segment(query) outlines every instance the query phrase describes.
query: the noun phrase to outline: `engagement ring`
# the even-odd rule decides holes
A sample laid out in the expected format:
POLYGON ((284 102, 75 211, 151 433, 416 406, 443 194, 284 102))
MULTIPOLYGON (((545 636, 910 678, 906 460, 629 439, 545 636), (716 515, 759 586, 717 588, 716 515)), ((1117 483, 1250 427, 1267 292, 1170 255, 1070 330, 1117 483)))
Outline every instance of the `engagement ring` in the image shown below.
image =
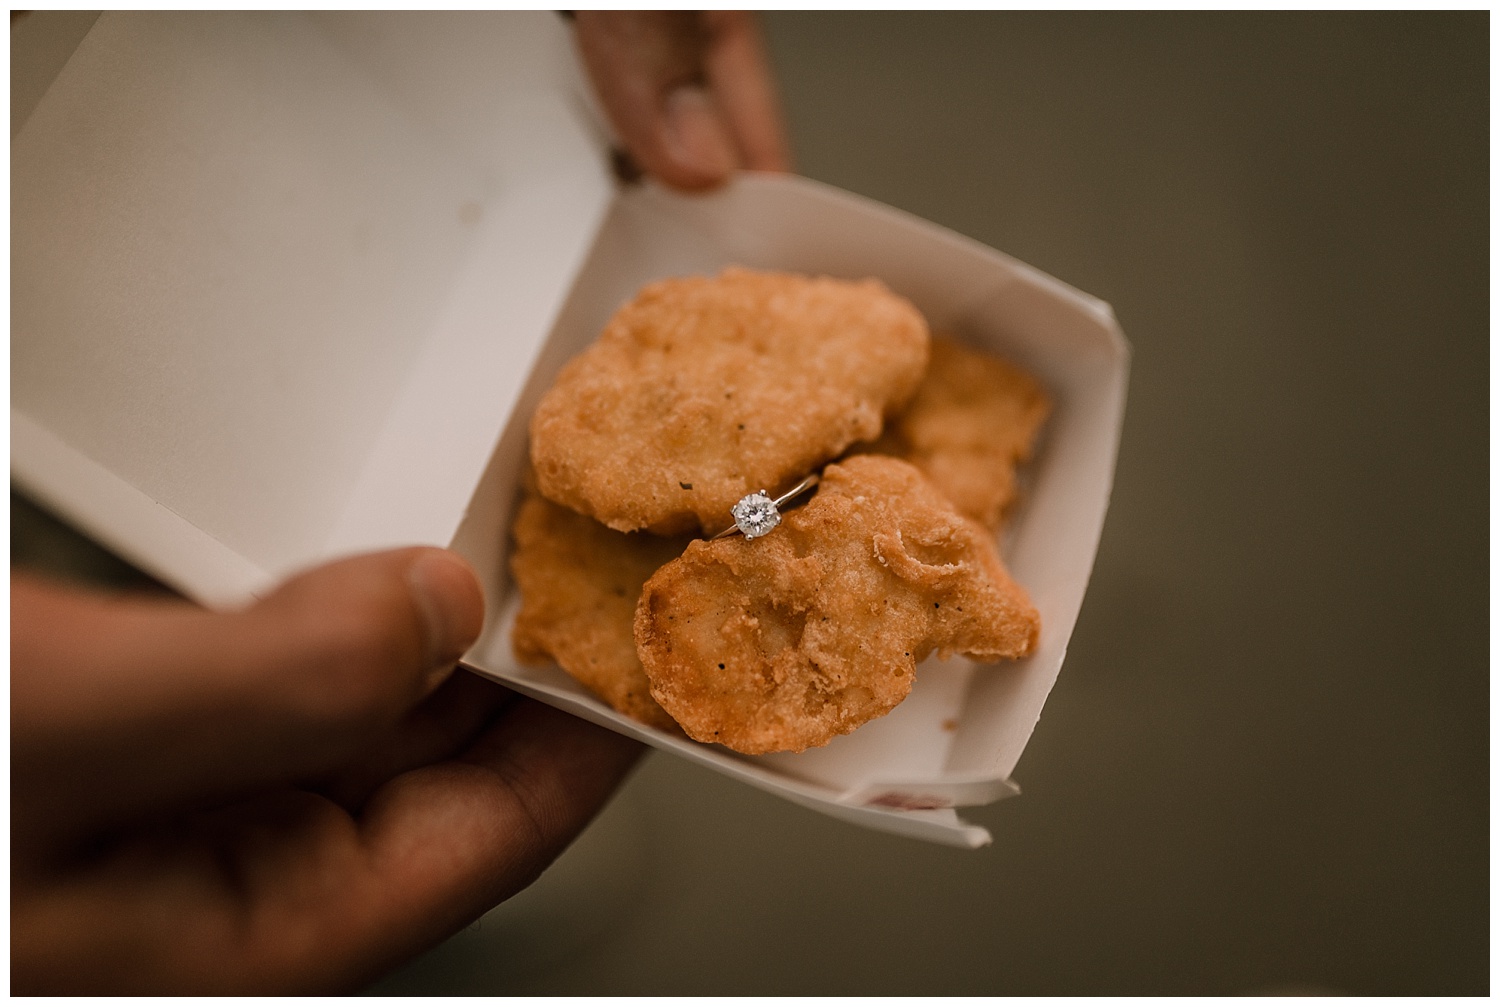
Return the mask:
POLYGON ((790 490, 774 500, 768 496, 765 490, 745 496, 731 508, 731 512, 735 523, 709 539, 713 541, 738 533, 749 539, 758 538, 770 532, 780 523, 781 517, 778 508, 818 484, 820 476, 813 474, 806 477, 790 490))

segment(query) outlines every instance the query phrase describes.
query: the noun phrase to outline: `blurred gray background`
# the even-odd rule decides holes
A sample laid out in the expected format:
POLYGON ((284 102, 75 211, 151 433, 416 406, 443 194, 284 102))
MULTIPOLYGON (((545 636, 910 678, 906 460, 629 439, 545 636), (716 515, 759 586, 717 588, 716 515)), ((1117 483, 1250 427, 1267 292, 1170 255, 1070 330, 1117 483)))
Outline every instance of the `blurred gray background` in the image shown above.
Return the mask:
MULTIPOLYGON (((968 853, 862 832, 666 756, 651 756, 583 839, 533 888, 372 990, 381 993, 919 994, 1484 993, 1488 988, 1488 15, 784 14, 765 17, 801 172, 950 226, 1111 302, 1136 350, 1115 491, 1088 597, 1061 677, 1017 773, 1023 796, 965 814, 994 832, 994 846, 968 853)), ((65 530, 17 499, 11 542, 18 559, 89 551, 65 530)))

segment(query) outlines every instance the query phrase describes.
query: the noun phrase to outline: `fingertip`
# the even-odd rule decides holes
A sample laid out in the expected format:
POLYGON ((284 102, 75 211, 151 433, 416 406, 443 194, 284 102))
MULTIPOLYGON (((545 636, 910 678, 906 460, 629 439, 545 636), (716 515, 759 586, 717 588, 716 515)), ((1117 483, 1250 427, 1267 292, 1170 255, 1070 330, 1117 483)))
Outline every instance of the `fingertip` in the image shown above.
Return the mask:
POLYGON ((715 42, 706 52, 705 69, 709 88, 713 91, 725 124, 737 145, 743 167, 759 171, 791 173, 795 168, 773 72, 757 16, 749 11, 717 11, 704 14, 715 42))
POLYGON ((407 570, 406 579, 413 601, 423 622, 425 652, 428 667, 445 670, 474 643, 482 629, 484 614, 484 597, 478 578, 468 563, 455 553, 440 548, 420 551, 407 570))
POLYGON ((724 182, 738 165, 737 150, 713 97, 700 86, 683 86, 670 91, 664 102, 662 123, 663 151, 667 162, 656 170, 665 182, 684 188, 708 188, 724 182))
POLYGON ((783 137, 778 132, 771 141, 747 151, 745 168, 752 170, 776 173, 790 174, 795 172, 795 164, 788 145, 783 137))

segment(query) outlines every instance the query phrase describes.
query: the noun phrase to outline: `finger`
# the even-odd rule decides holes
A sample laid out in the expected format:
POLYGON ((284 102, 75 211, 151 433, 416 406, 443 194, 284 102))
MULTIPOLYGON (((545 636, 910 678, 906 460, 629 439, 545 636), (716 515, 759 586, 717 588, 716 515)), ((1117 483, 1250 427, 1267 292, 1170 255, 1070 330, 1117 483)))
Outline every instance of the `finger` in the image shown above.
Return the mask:
POLYGON ((518 700, 516 694, 498 684, 461 668, 392 729, 373 739, 348 763, 313 785, 313 789, 355 814, 378 788, 399 774, 451 758, 467 748, 503 707, 518 700))
POLYGON ((20 832, 36 828, 50 834, 114 820, 126 814, 324 771, 348 758, 364 740, 390 727, 449 674, 454 660, 476 637, 483 619, 481 589, 463 560, 440 549, 407 549, 346 560, 300 575, 245 611, 221 615, 179 603, 103 598, 12 578, 12 802, 20 832))
POLYGON ((416 949, 434 945, 534 881, 598 813, 645 750, 640 743, 527 698, 519 702, 458 761, 405 774, 375 796, 363 816, 362 831, 372 855, 371 893, 377 902, 369 919, 370 934, 402 932, 404 948, 384 960, 368 960, 365 977, 380 975, 416 949))
POLYGON ((779 99, 759 23, 753 14, 743 11, 710 11, 703 14, 709 40, 705 55, 706 77, 738 150, 742 166, 757 170, 786 172, 792 170, 792 161, 779 99))
POLYGON ((640 167, 673 187, 691 190, 709 188, 724 181, 738 164, 737 147, 712 93, 706 86, 704 55, 707 41, 698 12, 579 11, 574 20, 580 54, 609 120, 640 167))
POLYGON ((638 743, 529 700, 518 700, 461 760, 402 774, 379 793, 358 822, 326 799, 290 791, 208 818, 190 841, 139 845, 61 886, 40 893, 21 889, 12 896, 12 984, 14 992, 312 992, 356 990, 407 958, 435 944, 531 882, 597 813, 640 754, 638 743))

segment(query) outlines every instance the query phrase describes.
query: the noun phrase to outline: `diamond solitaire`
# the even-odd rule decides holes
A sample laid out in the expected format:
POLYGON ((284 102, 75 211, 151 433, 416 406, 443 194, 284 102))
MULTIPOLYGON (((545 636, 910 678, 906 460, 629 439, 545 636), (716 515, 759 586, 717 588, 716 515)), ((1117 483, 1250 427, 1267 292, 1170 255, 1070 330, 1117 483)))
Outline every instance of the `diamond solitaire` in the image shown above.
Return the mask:
POLYGON ((747 539, 753 539, 767 534, 780 523, 780 515, 775 501, 762 491, 744 497, 734 505, 731 511, 737 527, 747 539))

